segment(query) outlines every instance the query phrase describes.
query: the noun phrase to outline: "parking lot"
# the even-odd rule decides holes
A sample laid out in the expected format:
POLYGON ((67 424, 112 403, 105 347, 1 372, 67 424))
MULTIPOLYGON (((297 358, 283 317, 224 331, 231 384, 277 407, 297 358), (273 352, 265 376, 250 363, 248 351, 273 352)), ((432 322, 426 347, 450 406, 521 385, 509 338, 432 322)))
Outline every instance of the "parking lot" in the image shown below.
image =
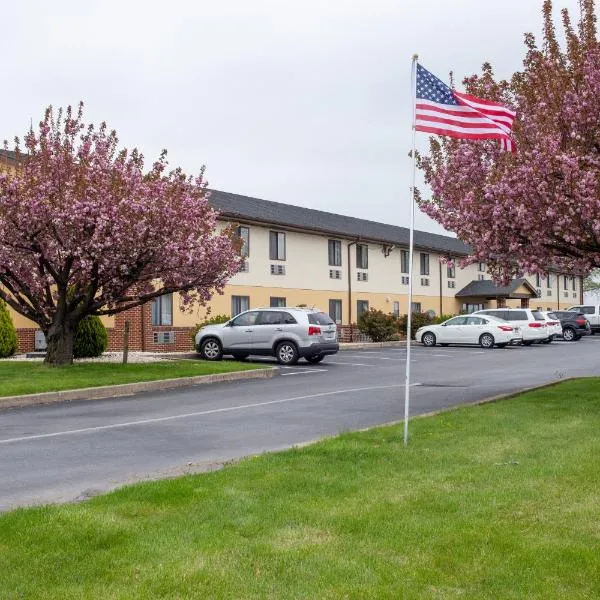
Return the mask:
MULTIPOLYGON (((271 379, 234 382, 185 388, 159 393, 141 393, 130 397, 6 410, 0 413, 0 509, 31 503, 73 500, 136 481, 211 468, 232 459, 300 444, 346 431, 403 419, 406 347, 341 351, 315 366, 302 362, 293 367, 280 369, 280 376, 271 379)), ((411 414, 421 414, 575 376, 600 375, 600 335, 573 342, 554 342, 549 345, 484 350, 478 347, 412 347, 411 380, 411 414)))

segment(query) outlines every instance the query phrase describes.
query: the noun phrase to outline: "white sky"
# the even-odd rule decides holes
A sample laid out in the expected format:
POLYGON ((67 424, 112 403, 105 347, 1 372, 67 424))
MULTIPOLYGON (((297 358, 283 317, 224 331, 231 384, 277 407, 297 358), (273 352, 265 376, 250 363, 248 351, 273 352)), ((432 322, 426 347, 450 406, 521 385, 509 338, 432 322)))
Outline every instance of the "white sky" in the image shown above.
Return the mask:
MULTIPOLYGON (((4 87, 0 100, 0 140, 24 134, 32 117, 37 123, 47 105, 86 104, 86 120, 104 121, 117 130, 124 145, 139 147, 150 163, 164 147, 168 149, 171 164, 195 173, 203 163, 212 188, 405 226, 409 224, 411 121, 410 69, 412 53, 419 52, 421 64, 445 81, 452 70, 458 83, 488 59, 503 78, 520 68, 524 53, 523 32, 540 33, 542 0, 504 0, 500 3, 480 0, 279 0, 142 0, 26 0, 3 4, 0 42, 4 87)), ((419 212, 416 222, 418 229, 442 232, 438 225, 419 212)), ((576 21, 578 0, 554 0, 558 23, 560 7, 568 6, 576 21)), ((426 149, 427 135, 417 133, 417 148, 426 149)))

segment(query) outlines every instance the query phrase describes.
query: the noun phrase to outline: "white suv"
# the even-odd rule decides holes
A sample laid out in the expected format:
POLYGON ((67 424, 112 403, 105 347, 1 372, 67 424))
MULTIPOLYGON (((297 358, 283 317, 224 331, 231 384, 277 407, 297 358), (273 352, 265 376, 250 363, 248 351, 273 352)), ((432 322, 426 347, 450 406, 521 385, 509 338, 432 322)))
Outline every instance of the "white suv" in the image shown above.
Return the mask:
POLYGON ((315 309, 290 308, 289 307, 253 309, 240 314, 224 324, 205 326, 195 335, 195 346, 201 357, 207 360, 220 360, 225 353, 231 355, 236 359, 242 360, 251 355, 260 355, 275 356, 279 364, 290 365, 294 364, 302 357, 312 364, 322 361, 325 356, 338 353, 337 328, 334 322, 327 314, 315 309))
POLYGON ((549 334, 547 330, 546 321, 544 316, 539 311, 525 308, 499 308, 495 309, 486 309, 477 311, 472 314, 484 314, 493 316, 504 320, 520 331, 523 339, 523 345, 528 346, 534 343, 539 343, 548 339, 549 334))

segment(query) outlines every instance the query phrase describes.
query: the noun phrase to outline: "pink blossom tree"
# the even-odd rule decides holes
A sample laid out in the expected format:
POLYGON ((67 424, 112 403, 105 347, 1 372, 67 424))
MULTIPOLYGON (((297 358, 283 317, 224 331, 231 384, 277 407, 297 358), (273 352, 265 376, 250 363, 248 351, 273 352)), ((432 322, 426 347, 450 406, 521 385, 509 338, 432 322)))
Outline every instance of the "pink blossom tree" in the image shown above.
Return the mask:
POLYGON ((74 329, 85 315, 113 315, 168 293, 180 292, 184 308, 194 302, 206 303, 214 292, 221 291, 228 278, 239 269, 239 244, 231 230, 217 231, 217 213, 209 206, 202 168, 198 177, 188 177, 179 169, 167 172, 166 152, 146 171, 143 156, 136 150, 118 150, 118 136, 103 123, 98 127, 84 124, 81 104, 77 111, 48 109, 37 133, 32 130, 25 137, 25 151, 22 155, 16 139, 17 170, 0 172, 0 297, 19 313, 37 323, 46 335, 48 346, 46 362, 53 364, 71 364, 74 329))
POLYGON ((493 141, 472 142, 453 139, 430 139, 430 155, 418 157, 418 163, 432 191, 432 198, 425 198, 417 192, 417 200, 422 210, 471 246, 474 252, 467 262, 485 261, 496 279, 505 281, 524 272, 543 273, 551 266, 584 273, 600 265, 600 48, 597 38, 594 0, 580 0, 581 15, 578 25, 573 28, 568 11, 562 10, 562 22, 566 41, 564 50, 558 42, 552 18, 552 2, 547 0, 543 4, 543 43, 539 47, 531 34, 525 34, 526 53, 523 71, 514 74, 510 81, 496 81, 490 64, 484 64, 482 74, 466 78, 463 83, 470 94, 510 104, 517 112, 514 133, 518 150, 516 154, 502 153, 498 143, 493 141))

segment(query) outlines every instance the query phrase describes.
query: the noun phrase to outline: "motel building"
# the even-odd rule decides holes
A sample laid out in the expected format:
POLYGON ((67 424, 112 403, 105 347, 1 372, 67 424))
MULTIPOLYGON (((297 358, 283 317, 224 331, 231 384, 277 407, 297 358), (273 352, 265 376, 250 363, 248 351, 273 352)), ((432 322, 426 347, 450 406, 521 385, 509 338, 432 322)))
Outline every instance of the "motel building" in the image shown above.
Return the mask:
MULTIPOLYGON (((244 240, 245 261, 242 270, 229 281, 222 295, 215 295, 209 306, 212 315, 234 315, 251 308, 307 305, 326 311, 338 325, 341 342, 357 338, 358 332, 355 325, 360 314, 372 307, 397 316, 408 312, 409 229, 382 223, 213 190, 209 201, 220 213, 220 225, 236 224, 239 236, 244 240)), ((483 262, 460 269, 457 262, 469 254, 469 248, 457 239, 443 235, 414 231, 412 311, 439 314, 452 314, 502 306, 559 309, 583 302, 582 278, 564 273, 550 273, 547 277, 533 276, 515 280, 505 287, 494 286, 483 262)), ((143 306, 103 319, 109 334, 109 351, 122 349, 124 325, 128 320, 130 329, 129 350, 162 352, 192 350, 191 328, 206 318, 208 307, 195 307, 191 314, 180 310, 178 294, 161 297, 143 306)), ((37 325, 18 314, 10 312, 18 334, 20 353, 43 348, 43 337, 37 325)))

